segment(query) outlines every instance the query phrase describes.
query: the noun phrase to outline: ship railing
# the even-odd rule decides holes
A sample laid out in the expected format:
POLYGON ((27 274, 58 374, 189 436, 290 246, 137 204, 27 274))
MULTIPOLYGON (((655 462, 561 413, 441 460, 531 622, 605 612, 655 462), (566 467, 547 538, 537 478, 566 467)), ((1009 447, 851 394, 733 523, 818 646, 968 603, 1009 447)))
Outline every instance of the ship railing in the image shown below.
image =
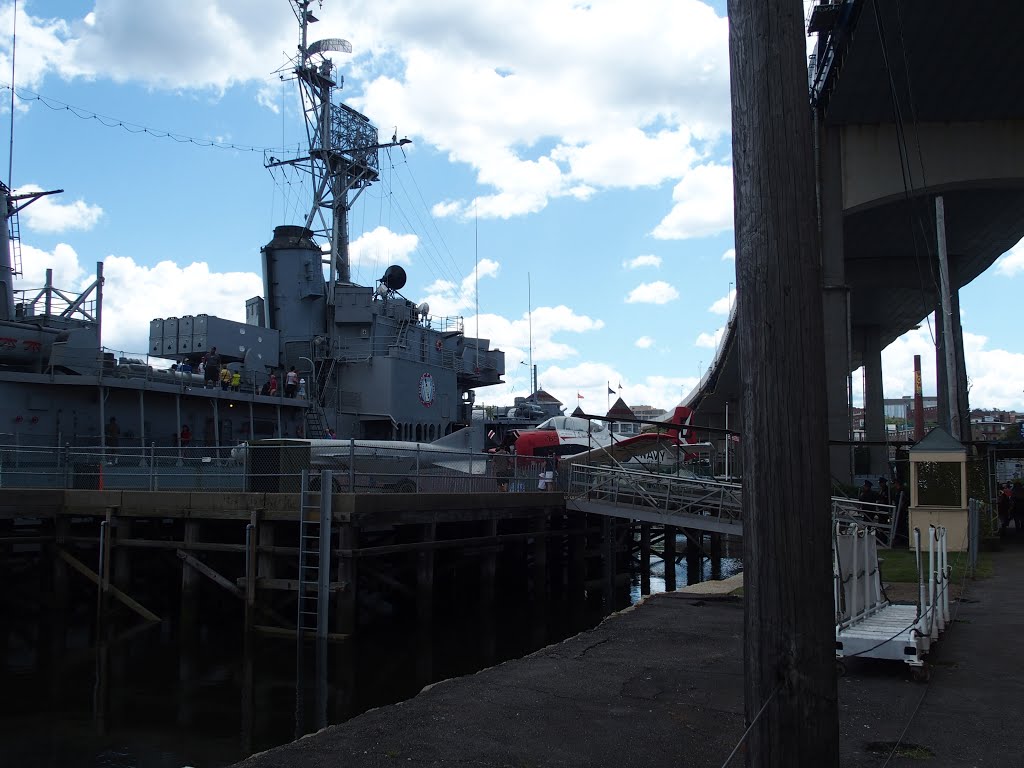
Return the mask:
MULTIPOLYGON (((185 391, 205 388, 204 376, 196 369, 182 370, 178 368, 172 369, 168 367, 168 358, 137 355, 105 349, 98 354, 91 350, 60 349, 55 357, 59 367, 73 370, 81 375, 94 375, 102 379, 144 381, 148 383, 173 384, 185 391)), ((265 385, 269 382, 271 373, 266 371, 245 370, 235 363, 228 363, 229 370, 233 371, 238 367, 241 374, 239 389, 233 390, 229 385, 228 390, 251 395, 263 394, 265 385)), ((284 398, 284 372, 280 370, 277 374, 278 386, 276 396, 284 398)), ((56 342, 53 347, 58 348, 64 343, 56 342)), ((218 382, 214 388, 223 389, 218 382)), ((307 379, 307 389, 310 383, 307 379)))
POLYGON ((545 460, 468 451, 438 451, 423 443, 420 448, 367 446, 366 442, 346 440, 329 441, 334 445, 297 446, 270 441, 219 447, 188 442, 181 445, 126 445, 123 436, 116 445, 31 445, 11 434, 0 437, 0 488, 31 488, 152 491, 299 492, 302 470, 331 469, 335 493, 451 493, 530 492, 561 489, 561 480, 545 460))
POLYGON ((457 332, 462 333, 464 328, 464 320, 462 316, 431 316, 421 318, 420 324, 433 330, 443 333, 457 332))

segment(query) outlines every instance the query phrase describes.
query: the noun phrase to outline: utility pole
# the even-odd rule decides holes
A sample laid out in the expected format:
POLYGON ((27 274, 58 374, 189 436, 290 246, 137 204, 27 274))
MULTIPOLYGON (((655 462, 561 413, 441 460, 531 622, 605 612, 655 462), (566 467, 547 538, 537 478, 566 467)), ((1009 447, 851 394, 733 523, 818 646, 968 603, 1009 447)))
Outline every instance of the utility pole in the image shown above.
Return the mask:
POLYGON ((830 507, 822 286, 802 1, 798 0, 728 0, 739 344, 743 418, 743 511, 745 634, 745 710, 750 729, 746 745, 748 767, 816 768, 839 765, 837 687, 835 670, 830 507))
POLYGON ((955 340, 950 293, 950 283, 945 233, 945 221, 943 197, 939 195, 935 199, 937 242, 941 296, 942 332, 944 347, 944 359, 946 375, 948 417, 951 435, 957 440, 961 440, 961 422, 959 410, 959 399, 957 391, 958 379, 956 363, 955 340))

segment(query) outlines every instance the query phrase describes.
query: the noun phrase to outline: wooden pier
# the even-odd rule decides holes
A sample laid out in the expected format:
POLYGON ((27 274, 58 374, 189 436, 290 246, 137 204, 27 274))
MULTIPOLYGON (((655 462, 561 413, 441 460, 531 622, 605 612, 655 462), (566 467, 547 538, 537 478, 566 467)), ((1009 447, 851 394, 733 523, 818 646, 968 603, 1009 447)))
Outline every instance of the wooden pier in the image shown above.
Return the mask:
MULTIPOLYGON (((551 594, 582 605, 585 595, 600 595, 608 611, 628 605, 630 560, 641 572, 641 594, 650 594, 649 562, 652 555, 665 561, 665 589, 676 589, 677 534, 686 534, 687 582, 700 581, 703 556, 721 556, 720 536, 567 509, 562 493, 494 493, 449 494, 330 494, 329 571, 322 580, 329 624, 323 635, 338 641, 354 633, 361 622, 372 622, 383 604, 423 623, 434 619, 436 601, 450 595, 435 584, 436 578, 459 580, 460 597, 486 609, 512 593, 543 613, 551 594)), ((295 638, 301 625, 296 607, 302 592, 300 567, 300 493, 226 492, 177 492, 5 489, 0 502, 0 560, 17 552, 37 556, 45 568, 52 564, 52 583, 58 605, 67 605, 71 573, 88 580, 96 587, 98 615, 106 615, 115 604, 146 622, 157 622, 176 611, 185 630, 199 622, 202 594, 212 588, 233 597, 246 631, 295 638)))

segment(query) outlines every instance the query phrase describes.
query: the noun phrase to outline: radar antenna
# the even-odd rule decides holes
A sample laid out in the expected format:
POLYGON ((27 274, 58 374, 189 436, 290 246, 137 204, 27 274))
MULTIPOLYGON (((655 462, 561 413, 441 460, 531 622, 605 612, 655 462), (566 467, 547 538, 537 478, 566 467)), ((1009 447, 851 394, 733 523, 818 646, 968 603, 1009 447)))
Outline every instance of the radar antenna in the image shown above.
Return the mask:
POLYGON ((294 63, 305 121, 309 153, 289 160, 267 159, 266 168, 289 165, 301 168, 310 174, 313 187, 313 201, 304 226, 328 242, 330 249, 329 302, 333 302, 336 283, 351 283, 349 256, 348 213, 363 190, 379 178, 378 150, 410 143, 408 138, 380 143, 377 130, 366 116, 342 103, 332 103, 333 90, 343 85, 343 78, 334 79, 334 64, 325 54, 332 52, 352 53, 352 46, 348 41, 338 38, 328 38, 308 43, 308 27, 319 20, 309 9, 314 0, 289 0, 293 12, 300 25, 301 37, 294 63), (315 219, 321 226, 313 227, 315 219))

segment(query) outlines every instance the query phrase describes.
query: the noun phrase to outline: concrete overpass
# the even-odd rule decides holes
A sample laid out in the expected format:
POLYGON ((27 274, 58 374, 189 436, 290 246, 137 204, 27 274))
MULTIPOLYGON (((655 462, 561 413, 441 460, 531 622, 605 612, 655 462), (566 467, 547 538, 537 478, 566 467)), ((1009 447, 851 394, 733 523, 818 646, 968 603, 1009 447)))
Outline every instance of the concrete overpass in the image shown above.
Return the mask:
MULTIPOLYGON (((1016 36, 1024 24, 1024 4, 999 4, 997 14, 983 6, 951 0, 903 0, 897 3, 868 0, 842 0, 817 6, 809 27, 819 40, 809 70, 810 99, 813 112, 822 256, 830 441, 847 441, 850 434, 849 374, 863 365, 866 370, 866 439, 884 441, 881 350, 940 306, 935 197, 943 196, 951 284, 957 289, 969 283, 1024 236, 1024 104, 1006 84, 1024 64, 1024 51, 1016 36)), ((740 362, 732 317, 714 363, 685 402, 697 410, 697 424, 740 430, 740 362)), ((832 468, 835 478, 850 479, 851 451, 845 447, 833 447, 832 468)), ((884 453, 877 449, 872 457, 872 473, 884 471, 884 453)), ((957 342, 961 391, 967 392, 961 344, 957 342)), ((954 290, 954 337, 960 336, 958 301, 954 290)), ((945 403, 944 372, 940 378, 940 411, 945 403)), ((778 404, 799 416, 799 403, 778 404)), ((942 344, 942 327, 933 329, 942 344)))

